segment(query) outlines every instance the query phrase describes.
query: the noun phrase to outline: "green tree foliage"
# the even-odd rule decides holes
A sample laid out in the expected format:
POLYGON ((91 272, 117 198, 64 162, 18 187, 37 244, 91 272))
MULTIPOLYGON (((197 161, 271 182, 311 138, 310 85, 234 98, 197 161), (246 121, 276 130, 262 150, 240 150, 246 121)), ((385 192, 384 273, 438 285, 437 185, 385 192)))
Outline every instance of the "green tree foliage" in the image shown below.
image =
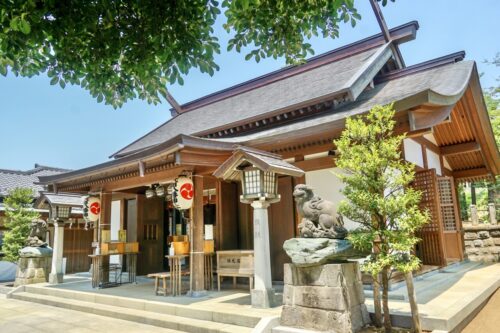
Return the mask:
MULTIPOLYGON (((485 90, 484 89, 484 94, 485 102, 487 107, 494 133, 497 146, 500 148, 500 76, 497 79, 498 84, 485 90)), ((500 52, 490 61, 485 62, 496 67, 500 67, 500 52)))
POLYGON ((0 0, 0 73, 6 76, 9 69, 14 75, 31 76, 46 73, 51 79, 51 84, 64 88, 68 83, 80 86, 88 90, 93 97, 117 108, 129 99, 139 98, 157 105, 166 94, 166 85, 176 83, 183 84, 183 76, 194 68, 211 75, 219 69, 213 55, 220 52, 220 43, 214 32, 217 19, 223 12, 226 18, 224 27, 231 35, 227 48, 239 52, 248 46, 246 58, 258 60, 267 57, 284 57, 289 65, 303 61, 308 53, 313 53, 307 39, 313 36, 339 37, 339 23, 349 22, 354 26, 360 17, 354 6, 354 0, 224 0, 220 3, 214 0, 146 1, 114 1, 108 0, 80 1, 26 0, 0 0))
POLYGON ((346 128, 339 139, 335 143, 340 155, 336 162, 337 166, 346 172, 338 175, 345 184, 343 192, 346 198, 339 207, 339 212, 348 219, 362 224, 359 229, 349 234, 348 238, 356 248, 363 250, 371 250, 372 254, 363 265, 363 269, 374 277, 382 273, 385 326, 390 328, 390 319, 388 322, 388 300, 387 293, 389 272, 393 269, 407 273, 419 268, 420 261, 412 252, 418 240, 414 233, 428 221, 428 214, 419 209, 421 193, 410 186, 414 176, 414 166, 401 158, 400 147, 405 135, 394 135, 393 131, 395 124, 393 106, 375 106, 366 116, 346 119, 346 128))
POLYGON ((28 188, 17 188, 10 191, 8 195, 4 200, 5 208, 6 221, 5 225, 8 229, 4 236, 2 249, 5 255, 5 260, 13 262, 17 262, 19 255, 19 251, 24 247, 30 232, 30 225, 32 220, 39 218, 39 214, 32 210, 32 205, 34 194, 32 190, 28 188))

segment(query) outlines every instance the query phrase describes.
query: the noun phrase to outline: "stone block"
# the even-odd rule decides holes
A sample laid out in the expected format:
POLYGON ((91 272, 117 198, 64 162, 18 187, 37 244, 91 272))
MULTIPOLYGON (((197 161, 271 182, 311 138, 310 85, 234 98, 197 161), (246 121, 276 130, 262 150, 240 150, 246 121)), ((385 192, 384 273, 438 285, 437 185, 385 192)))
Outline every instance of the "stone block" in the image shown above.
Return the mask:
POLYGON ((350 332, 350 322, 344 314, 340 312, 308 308, 296 306, 292 307, 288 306, 283 306, 280 323, 281 325, 299 328, 309 329, 321 331, 346 332, 350 332))
POLYGON ((479 240, 474 240, 474 242, 473 242, 475 247, 482 247, 483 245, 483 241, 478 239, 479 240))
POLYGON ((479 249, 475 248, 466 248, 466 254, 471 255, 475 255, 479 254, 479 249))
POLYGON ((284 284, 297 285, 323 286, 336 287, 345 284, 349 285, 360 279, 360 272, 357 263, 346 263, 342 264, 331 264, 302 267, 291 264, 285 264, 284 271, 284 284))
POLYGON ((320 309, 328 310, 341 311, 348 309, 348 303, 341 287, 336 287, 301 286, 294 286, 286 285, 284 291, 284 304, 289 305, 320 309))
POLYGON ((500 248, 499 246, 495 246, 490 248, 490 253, 495 254, 500 254, 500 248))
POLYGON ((495 237, 500 237, 500 230, 494 230, 490 231, 490 236, 495 237))
POLYGON ((485 239, 490 237, 490 235, 488 231, 486 231, 482 230, 484 231, 479 231, 478 233, 478 237, 481 239, 485 239))
POLYGON ((473 240, 478 239, 478 235, 474 232, 466 232, 464 235, 464 239, 467 240, 473 240))
POLYGON ((494 238, 492 239, 494 244, 495 245, 500 245, 500 238, 494 238))
POLYGON ((464 241, 465 247, 474 247, 474 242, 472 241, 464 241))
POLYGON ((489 239, 484 239, 483 242, 483 246, 486 247, 494 246, 495 244, 493 238, 487 238, 489 239))

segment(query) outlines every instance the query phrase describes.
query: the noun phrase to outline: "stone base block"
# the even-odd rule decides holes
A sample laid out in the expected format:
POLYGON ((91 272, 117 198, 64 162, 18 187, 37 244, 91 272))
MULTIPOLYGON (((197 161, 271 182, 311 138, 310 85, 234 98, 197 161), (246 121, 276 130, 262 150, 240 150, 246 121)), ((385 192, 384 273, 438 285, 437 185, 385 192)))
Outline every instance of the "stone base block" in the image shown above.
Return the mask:
POLYGON ((63 275, 62 273, 52 274, 52 272, 49 276, 49 283, 52 284, 59 284, 63 282, 63 275))
POLYGON ((309 330, 323 332, 348 333, 356 332, 371 322, 365 305, 365 301, 358 263, 329 264, 307 267, 298 266, 293 264, 285 264, 283 304, 280 326, 304 330, 305 333, 309 330))
POLYGON ((259 289, 252 289, 251 292, 251 303, 252 307, 257 308, 269 308, 275 306, 275 293, 274 289, 261 290, 259 289))
POLYGON ((28 284, 41 283, 48 282, 49 278, 49 274, 51 265, 51 257, 20 257, 18 263, 18 267, 16 271, 16 278, 14 284, 15 287, 28 284))
POLYGON ((207 290, 195 291, 190 291, 192 290, 188 291, 186 295, 189 297, 197 298, 202 297, 204 297, 208 295, 208 294, 207 290))

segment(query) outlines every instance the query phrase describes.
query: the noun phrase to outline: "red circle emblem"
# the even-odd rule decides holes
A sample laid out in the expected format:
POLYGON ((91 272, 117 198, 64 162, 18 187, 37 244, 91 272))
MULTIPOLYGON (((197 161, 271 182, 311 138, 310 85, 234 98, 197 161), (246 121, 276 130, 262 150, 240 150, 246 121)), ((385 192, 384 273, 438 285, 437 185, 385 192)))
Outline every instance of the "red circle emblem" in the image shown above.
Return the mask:
POLYGON ((100 204, 97 202, 93 202, 90 206, 90 208, 89 208, 91 212, 92 213, 96 215, 98 215, 100 212, 100 204))
POLYGON ((182 185, 179 191, 182 198, 187 199, 185 200, 190 200, 192 199, 194 194, 193 185, 190 183, 186 183, 182 185))

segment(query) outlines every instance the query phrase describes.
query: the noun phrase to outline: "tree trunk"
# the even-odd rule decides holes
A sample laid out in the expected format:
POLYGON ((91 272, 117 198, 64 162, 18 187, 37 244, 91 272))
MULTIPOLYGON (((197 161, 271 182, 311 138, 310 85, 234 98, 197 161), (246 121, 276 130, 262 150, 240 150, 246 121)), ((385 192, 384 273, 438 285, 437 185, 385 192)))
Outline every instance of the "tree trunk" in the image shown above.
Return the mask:
POLYGON ((422 332, 420 323, 419 312, 416 298, 414 286, 413 281, 413 276, 411 271, 407 273, 405 273, 405 278, 407 287, 408 297, 411 309, 413 324, 413 332, 417 333, 421 333, 422 332))
POLYGON ((493 183, 489 182, 487 182, 488 198, 488 203, 495 203, 495 187, 493 183))
POLYGON ((389 301, 388 297, 389 281, 389 267, 385 267, 382 271, 382 287, 383 285, 382 301, 384 317, 384 324, 385 332, 388 333, 392 332, 392 328, 390 315, 388 301, 389 301))
POLYGON ((372 275, 373 283, 372 285, 373 289, 374 312, 374 325, 377 327, 382 327, 382 311, 381 306, 380 285, 380 274, 372 275))
POLYGON ((471 203, 472 205, 476 205, 476 194, 475 183, 473 182, 471 182, 471 189, 470 187, 471 193, 471 203))

